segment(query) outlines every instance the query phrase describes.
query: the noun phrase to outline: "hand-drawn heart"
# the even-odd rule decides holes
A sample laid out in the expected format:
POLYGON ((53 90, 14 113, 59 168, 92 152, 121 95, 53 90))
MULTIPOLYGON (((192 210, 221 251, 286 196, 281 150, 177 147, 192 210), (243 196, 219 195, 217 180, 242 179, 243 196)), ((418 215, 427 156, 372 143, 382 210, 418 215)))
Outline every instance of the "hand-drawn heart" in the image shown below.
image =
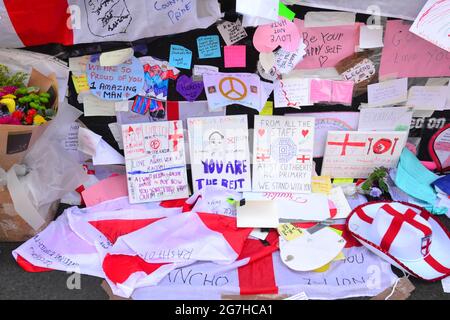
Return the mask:
POLYGON ((450 140, 450 124, 448 124, 434 134, 431 138, 428 146, 430 155, 436 165, 438 170, 442 172, 448 171, 450 168, 450 153, 448 141, 450 140))
POLYGON ((304 138, 305 137, 308 135, 309 131, 310 130, 302 130, 302 134, 304 138))
POLYGON ((328 56, 319 56, 319 60, 320 66, 321 68, 328 59, 328 56))
POLYGON ((202 93, 204 85, 203 86, 203 81, 194 81, 189 77, 185 75, 181 75, 178 79, 176 85, 176 90, 188 101, 195 101, 196 98, 202 93))
POLYGON ((258 134, 262 137, 265 133, 265 129, 261 128, 258 130, 258 134))
POLYGON ((278 21, 270 24, 260 25, 256 30, 254 34, 253 41, 254 47, 260 52, 271 52, 279 46, 290 52, 295 52, 299 46, 300 38, 300 33, 297 27, 294 23, 283 17, 279 17, 278 21))

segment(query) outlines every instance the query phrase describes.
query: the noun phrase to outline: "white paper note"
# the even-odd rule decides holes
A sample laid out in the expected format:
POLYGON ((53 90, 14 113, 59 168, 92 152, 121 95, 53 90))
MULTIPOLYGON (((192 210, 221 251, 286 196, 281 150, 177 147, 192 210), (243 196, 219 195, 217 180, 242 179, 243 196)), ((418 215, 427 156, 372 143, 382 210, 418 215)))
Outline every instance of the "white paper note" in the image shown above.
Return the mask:
POLYGON ((407 100, 407 78, 402 78, 400 79, 386 81, 374 84, 368 85, 368 102, 369 106, 374 107, 378 106, 391 105, 398 103, 403 102, 407 100))
POLYGON ((274 201, 264 200, 253 200, 251 201, 246 201, 245 205, 237 207, 237 226, 240 228, 250 227, 255 228, 275 228, 279 225, 278 217, 274 201))
POLYGON ((443 110, 446 104, 448 87, 446 86, 414 86, 410 88, 407 103, 407 105, 411 106, 418 110, 443 110))
POLYGON ((247 37, 247 34, 245 30, 242 25, 241 21, 239 19, 235 21, 237 22, 225 21, 217 25, 217 28, 222 37, 227 45, 231 45, 247 37))
POLYGON ((360 27, 360 35, 359 46, 361 49, 376 48, 382 47, 384 46, 383 41, 383 27, 381 26, 368 25, 364 25, 360 27))
POLYGON ((304 23, 305 28, 315 27, 337 26, 340 25, 352 25, 355 23, 356 13, 350 12, 341 12, 319 11, 310 11, 305 14, 304 23))
POLYGON ((91 156, 94 156, 96 152, 97 146, 102 139, 103 138, 99 135, 86 128, 80 127, 79 126, 78 135, 78 150, 91 156))
POLYGON ((246 0, 236 0, 236 12, 249 16, 253 16, 270 20, 274 21, 278 21, 278 16, 279 0, 254 0, 250 1, 246 0))
POLYGON ((125 164, 125 160, 123 156, 102 139, 101 139, 97 147, 95 155, 92 158, 94 166, 101 165, 125 164))
POLYGON ((88 94, 83 97, 84 114, 86 117, 91 116, 115 116, 116 109, 115 108, 115 102, 107 100, 100 99, 91 94, 88 94))
POLYGON ((449 21, 450 13, 450 0, 428 0, 416 18, 409 31, 445 50, 450 52, 450 44, 449 27, 450 19, 449 21))
POLYGON ((378 108, 365 108, 361 109, 360 114, 359 120, 358 131, 408 131, 410 127, 411 121, 413 114, 413 109, 409 107, 384 107, 378 108))
POLYGON ((276 108, 287 107, 299 108, 302 106, 311 105, 309 99, 310 83, 310 79, 296 78, 289 78, 275 81, 274 95, 275 105, 276 108))

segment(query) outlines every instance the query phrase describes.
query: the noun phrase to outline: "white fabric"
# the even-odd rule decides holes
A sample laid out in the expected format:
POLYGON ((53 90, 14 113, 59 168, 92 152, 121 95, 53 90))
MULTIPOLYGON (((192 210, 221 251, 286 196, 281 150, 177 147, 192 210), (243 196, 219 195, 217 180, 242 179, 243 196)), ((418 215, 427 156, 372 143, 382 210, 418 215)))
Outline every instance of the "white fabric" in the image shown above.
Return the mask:
MULTIPOLYGON (((224 238, 221 233, 211 230, 205 226, 196 212, 190 212, 160 220, 137 231, 119 238, 115 246, 120 246, 124 243, 141 258, 150 263, 163 263, 168 262, 183 263, 199 261, 212 261, 225 264, 235 261, 238 255, 224 238)), ((116 254, 123 254, 117 250, 113 249, 111 253, 116 254)))
MULTIPOLYGON (((339 299, 362 296, 375 296, 393 284, 397 278, 391 269, 390 265, 363 247, 355 247, 342 250, 347 260, 333 262, 329 270, 323 273, 311 272, 298 272, 291 270, 283 264, 279 257, 279 251, 272 254, 275 279, 279 294, 293 295, 303 291, 312 299, 339 299)), ((157 286, 143 287, 135 290, 132 296, 133 299, 142 300, 194 299, 199 300, 220 300, 222 295, 239 294, 240 290, 238 273, 237 269, 219 271, 217 265, 210 263, 199 263, 171 271, 157 286)))

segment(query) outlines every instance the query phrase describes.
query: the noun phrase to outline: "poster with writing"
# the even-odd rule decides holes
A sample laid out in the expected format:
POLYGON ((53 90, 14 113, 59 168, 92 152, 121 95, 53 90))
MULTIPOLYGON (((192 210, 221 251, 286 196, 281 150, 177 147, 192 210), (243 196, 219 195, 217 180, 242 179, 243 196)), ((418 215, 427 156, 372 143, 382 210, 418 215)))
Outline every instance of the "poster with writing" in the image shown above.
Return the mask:
POLYGON ((316 27, 308 28, 304 27, 304 21, 298 19, 294 19, 294 22, 297 26, 304 43, 306 46, 306 54, 304 58, 296 67, 296 69, 309 69, 334 67, 339 61, 351 55, 355 52, 355 47, 358 43, 359 33, 358 25, 348 25, 324 27, 316 27))
POLYGON ((314 138, 314 118, 304 117, 272 116, 255 116, 254 135, 253 164, 253 191, 279 192, 311 193, 311 188, 312 161, 314 138))
POLYGON ((396 167, 402 150, 405 146, 408 134, 406 131, 375 131, 371 132, 367 131, 353 131, 349 132, 335 131, 330 131, 328 133, 321 175, 328 175, 334 178, 367 178, 375 167, 380 167, 391 168, 396 167))
POLYGON ((449 21, 450 5, 450 0, 428 0, 425 5, 417 16, 414 22, 409 30, 413 33, 424 39, 449 52, 450 52, 449 21))
POLYGON ((405 77, 431 77, 450 76, 450 53, 419 37, 409 31, 410 24, 401 20, 389 20, 386 24, 386 29, 384 37, 384 48, 383 48, 379 71, 380 77, 386 76, 405 77))
POLYGON ((236 115, 232 116, 187 118, 188 123, 189 143, 193 186, 195 192, 208 185, 219 185, 231 190, 242 191, 249 191, 251 187, 247 115, 236 115))
POLYGON ((189 191, 187 179, 183 127, 181 121, 163 121, 158 122, 122 125, 122 131, 127 177, 129 199, 130 203, 138 203, 185 198, 189 196, 189 191))
POLYGON ((137 95, 142 89, 144 85, 144 71, 142 65, 138 59, 134 57, 127 60, 123 63, 115 66, 101 66, 97 55, 93 55, 86 67, 87 77, 91 93, 100 98, 106 100, 127 100, 137 95))

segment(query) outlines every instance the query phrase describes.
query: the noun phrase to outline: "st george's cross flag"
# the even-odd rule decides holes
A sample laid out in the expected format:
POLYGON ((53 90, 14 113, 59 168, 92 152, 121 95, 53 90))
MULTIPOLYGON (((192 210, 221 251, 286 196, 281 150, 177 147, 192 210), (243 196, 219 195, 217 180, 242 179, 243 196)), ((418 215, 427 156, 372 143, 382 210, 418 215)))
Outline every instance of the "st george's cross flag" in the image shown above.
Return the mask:
POLYGON ((0 47, 16 48, 54 43, 66 45, 110 41, 125 41, 130 42, 140 39, 184 32, 198 28, 206 28, 215 22, 221 15, 218 0, 164 1, 128 0, 102 1, 98 0, 42 0, 38 1, 18 0, 0 0, 0 47))

